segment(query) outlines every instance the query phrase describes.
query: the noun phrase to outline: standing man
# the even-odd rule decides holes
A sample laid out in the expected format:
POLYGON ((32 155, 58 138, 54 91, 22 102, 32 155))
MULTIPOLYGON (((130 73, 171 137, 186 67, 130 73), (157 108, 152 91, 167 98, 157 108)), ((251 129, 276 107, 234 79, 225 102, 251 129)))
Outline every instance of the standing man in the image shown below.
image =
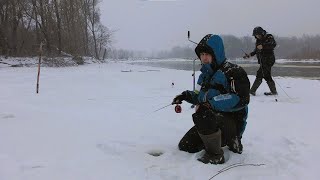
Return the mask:
POLYGON ((187 90, 176 96, 173 100, 172 104, 181 104, 183 100, 196 105, 196 111, 192 116, 194 125, 184 136, 180 141, 178 146, 180 150, 191 153, 195 153, 205 149, 206 153, 198 160, 204 163, 221 164, 225 162, 224 153, 221 147, 228 146, 231 151, 241 154, 243 150, 241 141, 242 135, 245 129, 248 110, 248 105, 250 98, 249 92, 250 88, 250 82, 244 69, 237 65, 226 61, 223 42, 220 36, 216 35, 208 34, 201 40, 195 49, 195 51, 200 60, 202 65, 200 74, 195 91, 191 91, 187 90))
POLYGON ((277 92, 274 80, 272 78, 271 73, 271 69, 275 62, 274 49, 277 45, 276 42, 271 34, 267 34, 267 32, 262 28, 258 26, 253 29, 253 34, 252 34, 256 39, 255 47, 254 51, 249 54, 247 54, 243 57, 244 59, 249 58, 252 56, 257 55, 258 62, 260 65, 260 67, 257 72, 256 78, 250 90, 250 95, 251 93, 254 97, 256 95, 256 91, 262 82, 262 79, 265 79, 269 87, 270 91, 271 92, 266 92, 263 94, 268 95, 277 95, 277 92))

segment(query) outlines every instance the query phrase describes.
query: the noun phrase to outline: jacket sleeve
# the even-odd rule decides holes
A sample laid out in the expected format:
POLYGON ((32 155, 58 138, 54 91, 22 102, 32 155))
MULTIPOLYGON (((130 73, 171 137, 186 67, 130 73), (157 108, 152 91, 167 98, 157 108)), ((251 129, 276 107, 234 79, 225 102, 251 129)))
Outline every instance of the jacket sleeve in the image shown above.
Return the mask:
POLYGON ((253 50, 250 54, 250 56, 252 56, 256 55, 257 49, 255 47, 254 52, 253 50))
POLYGON ((226 94, 221 94, 214 97, 210 100, 209 101, 213 109, 220 111, 229 112, 237 110, 239 108, 236 108, 236 107, 240 100, 239 96, 233 93, 228 93, 226 94))
POLYGON ((199 104, 198 99, 198 93, 194 92, 196 91, 191 91, 187 90, 186 92, 185 90, 186 96, 187 94, 185 101, 192 104, 196 105, 199 104))
POLYGON ((236 73, 234 74, 236 78, 236 80, 227 81, 225 76, 224 75, 225 81, 224 86, 227 91, 227 93, 218 95, 213 97, 209 101, 213 109, 220 111, 229 112, 236 111, 243 108, 244 107, 249 103, 250 97, 249 93, 250 87, 250 82, 247 76, 247 75, 243 69, 238 69, 236 73))

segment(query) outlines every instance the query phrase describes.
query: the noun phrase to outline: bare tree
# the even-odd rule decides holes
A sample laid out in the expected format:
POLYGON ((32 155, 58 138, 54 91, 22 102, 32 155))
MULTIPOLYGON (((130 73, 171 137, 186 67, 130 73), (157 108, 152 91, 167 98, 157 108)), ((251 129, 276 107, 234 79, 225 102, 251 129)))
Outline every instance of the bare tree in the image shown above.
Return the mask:
POLYGON ((98 60, 99 58, 97 43, 96 32, 96 27, 100 19, 99 18, 99 12, 96 7, 97 7, 98 1, 96 0, 84 0, 87 1, 89 11, 88 12, 88 19, 90 23, 90 24, 89 28, 92 34, 91 33, 93 40, 93 47, 95 55, 95 56, 98 60))
POLYGON ((3 54, 7 55, 8 49, 8 41, 9 23, 9 15, 10 17, 9 10, 9 0, 2 0, 4 1, 0 1, 0 46, 2 50, 2 54, 3 54))
POLYGON ((62 49, 62 42, 61 39, 62 41, 61 37, 62 39, 61 34, 61 20, 59 10, 59 3, 61 3, 57 1, 59 0, 54 0, 55 10, 56 17, 57 23, 58 40, 58 52, 60 56, 62 49))

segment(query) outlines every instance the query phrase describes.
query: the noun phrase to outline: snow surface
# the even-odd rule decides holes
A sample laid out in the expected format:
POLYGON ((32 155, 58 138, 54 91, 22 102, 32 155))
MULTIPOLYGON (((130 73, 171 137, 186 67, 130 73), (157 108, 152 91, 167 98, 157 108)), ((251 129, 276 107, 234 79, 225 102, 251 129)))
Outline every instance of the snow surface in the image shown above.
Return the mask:
MULTIPOLYGON (((180 139, 193 125, 191 116, 194 111, 188 103, 182 103, 182 114, 175 114, 173 105, 155 112, 154 111, 171 103, 173 97, 186 89, 192 89, 192 72, 141 66, 112 62, 112 63, 60 68, 41 68, 39 95, 36 92, 37 67, 7 68, 0 68, 0 180, 64 180, 149 179, 182 180, 203 179, 242 180, 273 179, 288 180, 303 179, 316 180, 320 177, 318 164, 320 160, 319 129, 320 82, 315 80, 275 77, 279 93, 277 97, 268 97, 261 95, 268 90, 265 81, 258 90, 257 96, 251 98, 247 128, 243 137, 244 152, 240 155, 235 154, 224 148, 227 163, 220 165, 206 165, 196 160, 203 152, 192 154, 177 150, 177 145, 180 139), (236 163, 244 165, 221 172, 220 170, 236 163), (148 153, 163 154, 156 157, 148 153), (260 166, 247 165, 249 164, 265 164, 260 166)), ((251 76, 249 80, 253 81, 255 77, 251 76)))

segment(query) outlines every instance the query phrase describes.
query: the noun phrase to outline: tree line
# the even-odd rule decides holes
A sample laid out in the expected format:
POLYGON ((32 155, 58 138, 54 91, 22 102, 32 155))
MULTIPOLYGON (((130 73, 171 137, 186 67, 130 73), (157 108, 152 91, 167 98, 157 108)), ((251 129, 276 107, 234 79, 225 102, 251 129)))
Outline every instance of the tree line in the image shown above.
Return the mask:
POLYGON ((106 47, 110 45, 111 41, 112 31, 100 23, 100 17, 99 0, 0 0, 0 55, 11 56, 32 56, 37 55, 40 44, 43 44, 43 48, 46 56, 68 55, 77 56, 92 56, 99 59, 106 55, 106 47))
MULTIPOLYGON (((277 47, 275 48, 275 52, 276 58, 291 59, 320 59, 320 35, 304 35, 301 37, 280 37, 276 36, 275 39, 277 42, 277 47)), ((237 37, 233 35, 221 35, 224 42, 226 56, 231 59, 234 58, 241 58, 246 53, 250 53, 254 49, 255 43, 255 39, 251 36, 237 37)), ((184 58, 189 59, 196 58, 194 51, 195 45, 191 45, 189 46, 178 46, 174 47, 170 50, 164 51, 159 52, 155 57, 160 58, 184 58)))
MULTIPOLYGON (((0 0, 0 55, 9 56, 34 56, 38 54, 40 44, 42 44, 45 56, 58 56, 62 55, 79 56, 92 56, 98 59, 104 59, 105 57, 118 59, 141 58, 145 57, 150 58, 185 58, 189 59, 196 58, 194 51, 195 45, 183 46, 176 46, 171 49, 150 54, 143 52, 138 52, 121 49, 113 49, 110 47, 113 32, 100 23, 100 13, 99 4, 101 0, 0 0)), ((303 59, 320 59, 320 35, 315 35, 311 36, 305 35, 301 37, 275 37, 278 45, 275 50, 275 54, 277 58, 303 59)), ((228 58, 239 58, 243 56, 244 52, 248 53, 254 49, 254 38, 251 36, 238 37, 231 35, 222 35, 225 45, 226 54, 228 58)))

